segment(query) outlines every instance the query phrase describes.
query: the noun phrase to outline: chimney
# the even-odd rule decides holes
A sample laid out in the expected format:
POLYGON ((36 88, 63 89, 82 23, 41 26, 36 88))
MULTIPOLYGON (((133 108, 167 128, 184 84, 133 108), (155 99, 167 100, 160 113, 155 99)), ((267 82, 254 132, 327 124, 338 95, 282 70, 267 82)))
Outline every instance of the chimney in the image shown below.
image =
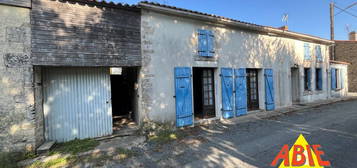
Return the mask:
POLYGON ((353 31, 349 33, 349 40, 352 41, 357 41, 357 32, 355 31, 353 31))
POLYGON ((288 31, 288 27, 289 26, 285 25, 284 26, 277 28, 280 29, 284 31, 288 31))

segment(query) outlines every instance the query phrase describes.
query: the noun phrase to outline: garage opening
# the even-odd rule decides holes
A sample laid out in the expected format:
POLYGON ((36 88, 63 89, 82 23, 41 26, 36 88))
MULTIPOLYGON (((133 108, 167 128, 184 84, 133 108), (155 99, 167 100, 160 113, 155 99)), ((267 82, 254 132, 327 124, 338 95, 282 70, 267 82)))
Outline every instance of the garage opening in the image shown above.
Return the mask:
POLYGON ((137 110, 137 87, 138 69, 131 67, 129 68, 111 68, 111 73, 110 77, 111 83, 111 100, 112 106, 113 128, 113 135, 118 131, 128 128, 136 126, 137 110))
POLYGON ((195 120, 197 120, 215 117, 215 102, 214 75, 214 69, 212 68, 193 68, 193 82, 194 108, 194 112, 195 120))

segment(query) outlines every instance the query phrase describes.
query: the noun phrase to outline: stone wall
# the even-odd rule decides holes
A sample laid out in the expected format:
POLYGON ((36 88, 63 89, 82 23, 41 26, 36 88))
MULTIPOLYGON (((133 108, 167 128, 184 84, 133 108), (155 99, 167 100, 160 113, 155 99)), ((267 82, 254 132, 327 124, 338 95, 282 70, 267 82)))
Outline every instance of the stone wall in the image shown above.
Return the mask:
POLYGON ((34 98, 32 84, 32 67, 30 64, 31 40, 30 15, 30 9, 26 8, 4 5, 0 5, 0 124, 0 151, 13 151, 26 149, 33 150, 35 143, 34 98))
POLYGON ((335 53, 337 62, 338 61, 343 61, 351 63, 350 67, 349 65, 348 68, 348 73, 349 91, 352 92, 357 92, 357 46, 357 41, 336 41, 335 53))

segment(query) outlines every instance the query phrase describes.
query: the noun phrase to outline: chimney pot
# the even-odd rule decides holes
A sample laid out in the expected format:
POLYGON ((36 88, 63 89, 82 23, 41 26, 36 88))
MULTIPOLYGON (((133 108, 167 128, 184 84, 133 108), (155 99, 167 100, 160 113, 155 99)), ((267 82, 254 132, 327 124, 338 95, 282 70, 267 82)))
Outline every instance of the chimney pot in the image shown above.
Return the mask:
POLYGON ((353 41, 357 41, 357 32, 353 31, 349 33, 349 40, 353 41))

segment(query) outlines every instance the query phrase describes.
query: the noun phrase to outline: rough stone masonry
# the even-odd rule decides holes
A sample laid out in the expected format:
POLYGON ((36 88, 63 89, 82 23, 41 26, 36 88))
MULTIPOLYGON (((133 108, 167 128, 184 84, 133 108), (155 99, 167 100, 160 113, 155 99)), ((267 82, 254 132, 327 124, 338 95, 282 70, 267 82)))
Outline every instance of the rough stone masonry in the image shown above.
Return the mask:
POLYGON ((31 49, 31 42, 30 9, 26 8, 4 5, 0 5, 0 88, 0 151, 16 151, 25 149, 29 150, 33 150, 35 146, 35 138, 34 99, 32 83, 32 69, 30 57, 31 49))
POLYGON ((336 41, 335 48, 335 50, 336 60, 341 61, 343 61, 351 63, 352 65, 348 67, 348 78, 349 92, 357 92, 357 65, 356 67, 357 61, 357 40, 351 37, 356 37, 351 34, 356 34, 356 32, 351 32, 350 35, 350 40, 348 41, 336 41))

